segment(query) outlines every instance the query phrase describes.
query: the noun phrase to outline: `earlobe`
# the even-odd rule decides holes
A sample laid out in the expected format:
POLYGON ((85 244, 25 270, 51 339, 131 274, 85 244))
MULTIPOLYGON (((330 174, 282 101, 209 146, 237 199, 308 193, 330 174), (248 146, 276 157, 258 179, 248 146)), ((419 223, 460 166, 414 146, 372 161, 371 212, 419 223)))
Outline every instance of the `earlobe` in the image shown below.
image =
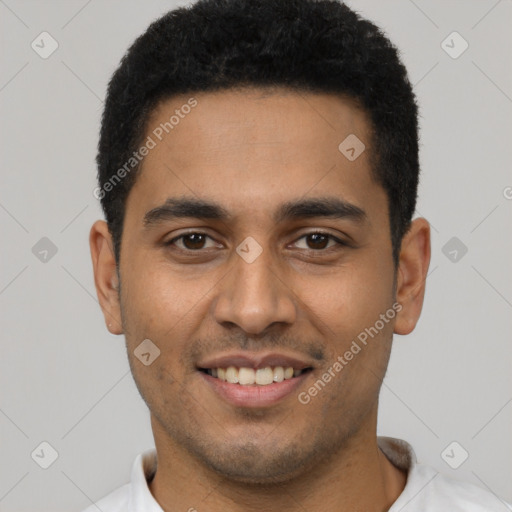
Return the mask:
POLYGON ((394 332, 401 335, 409 334, 415 328, 421 312, 424 298, 426 279, 431 256, 430 239, 430 227, 426 219, 419 218, 412 221, 409 229, 402 241, 397 274, 397 287, 396 300, 402 305, 402 309, 397 316, 394 332))
POLYGON ((119 296, 119 286, 116 263, 112 243, 112 238, 105 221, 98 220, 94 223, 90 231, 89 241, 94 274, 95 285, 98 298, 105 320, 108 330, 113 334, 123 334, 121 315, 119 296))

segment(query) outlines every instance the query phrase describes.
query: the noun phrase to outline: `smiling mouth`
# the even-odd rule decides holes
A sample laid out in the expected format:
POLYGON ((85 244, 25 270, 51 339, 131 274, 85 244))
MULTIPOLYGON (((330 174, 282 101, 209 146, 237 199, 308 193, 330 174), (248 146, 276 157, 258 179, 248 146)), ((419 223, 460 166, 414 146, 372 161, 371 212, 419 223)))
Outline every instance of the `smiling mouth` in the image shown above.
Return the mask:
POLYGON ((247 367, 240 367, 230 366, 226 368, 199 368, 200 371, 212 377, 231 384, 237 384, 243 386, 265 386, 289 380, 297 377, 312 370, 311 367, 296 369, 290 366, 284 367, 283 366, 267 367, 255 369, 247 367))

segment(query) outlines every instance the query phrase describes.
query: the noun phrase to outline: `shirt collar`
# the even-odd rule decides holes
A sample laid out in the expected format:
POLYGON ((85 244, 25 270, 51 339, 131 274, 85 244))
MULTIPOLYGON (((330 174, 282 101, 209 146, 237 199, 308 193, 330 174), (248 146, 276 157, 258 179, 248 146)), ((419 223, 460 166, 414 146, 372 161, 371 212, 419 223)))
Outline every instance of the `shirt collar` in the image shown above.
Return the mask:
POLYGON ((131 474, 131 481, 129 503, 128 510, 131 512, 137 512, 141 511, 148 512, 164 512, 151 493, 148 484, 152 479, 156 471, 157 463, 157 457, 156 450, 152 449, 138 455, 135 460, 131 474))
POLYGON ((411 445, 405 441, 400 439, 389 437, 379 436, 377 439, 379 447, 386 457, 395 466, 407 473, 417 464, 416 456, 411 445))

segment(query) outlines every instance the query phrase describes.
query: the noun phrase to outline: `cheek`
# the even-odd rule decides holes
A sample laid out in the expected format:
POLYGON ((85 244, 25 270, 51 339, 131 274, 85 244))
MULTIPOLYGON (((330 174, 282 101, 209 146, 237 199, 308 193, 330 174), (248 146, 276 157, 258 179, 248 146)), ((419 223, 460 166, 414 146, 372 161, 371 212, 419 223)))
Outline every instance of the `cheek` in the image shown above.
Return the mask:
POLYGON ((158 416, 160 420, 164 419, 166 412, 175 410, 179 402, 180 392, 183 388, 182 381, 182 376, 177 373, 176 369, 169 366, 168 359, 170 355, 167 350, 163 350, 158 358, 153 361, 150 366, 145 366, 133 353, 129 354, 130 365, 133 377, 140 394, 152 412, 158 416))
POLYGON ((149 264, 149 257, 144 264, 133 265, 134 272, 125 276, 123 280, 123 302, 127 315, 128 322, 137 322, 138 329, 145 329, 149 333, 168 334, 176 329, 181 330, 194 315, 206 298, 207 293, 211 288, 211 284, 200 279, 188 279, 161 263, 149 264))
POLYGON ((353 337, 366 328, 374 325, 380 315, 385 313, 392 305, 393 289, 392 270, 388 267, 384 269, 379 263, 367 264, 361 261, 361 265, 352 265, 341 268, 335 274, 303 280, 296 288, 297 294, 305 306, 311 322, 317 324, 317 328, 329 338, 333 337, 337 340, 346 340, 353 337))
POLYGON ((213 283, 206 279, 189 279, 170 270, 168 266, 157 263, 151 266, 147 261, 145 265, 132 266, 141 270, 124 276, 121 292, 123 317, 127 347, 135 376, 148 390, 152 386, 170 386, 174 381, 183 382, 191 371, 187 348, 208 312, 208 303, 213 283), (149 367, 141 367, 141 362, 136 358, 137 348, 144 339, 149 339, 157 347, 158 357, 149 367))

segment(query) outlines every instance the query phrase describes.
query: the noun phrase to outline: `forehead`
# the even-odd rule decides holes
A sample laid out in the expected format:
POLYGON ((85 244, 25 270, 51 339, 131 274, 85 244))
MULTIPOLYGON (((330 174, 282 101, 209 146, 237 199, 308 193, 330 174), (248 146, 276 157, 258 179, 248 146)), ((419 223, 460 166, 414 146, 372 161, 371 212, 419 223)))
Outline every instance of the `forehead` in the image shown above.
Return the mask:
POLYGON ((326 156, 339 156, 337 141, 341 142, 347 135, 356 134, 367 140, 370 132, 366 114, 354 100, 331 94, 298 92, 280 88, 274 89, 247 88, 178 96, 160 102, 150 116, 146 130, 157 142, 162 141, 178 150, 175 156, 176 161, 183 155, 189 161, 195 157, 213 159, 213 155, 247 156, 251 149, 255 153, 260 152, 258 146, 265 145, 265 153, 280 152, 289 148, 297 152, 302 147, 313 157, 311 150, 315 147, 326 156), (196 144, 195 154, 182 155, 179 151, 180 145, 196 144))
POLYGON ((292 199, 310 194, 318 195, 335 194, 355 205, 363 203, 374 193, 384 193, 371 177, 369 153, 371 149, 371 128, 365 112, 352 101, 335 95, 264 89, 241 89, 176 96, 161 102, 153 111, 146 126, 146 143, 150 140, 152 148, 144 158, 140 174, 132 191, 137 197, 137 204, 144 204, 149 207, 165 202, 169 196, 192 195, 217 201, 229 208, 255 212, 262 210, 272 213, 272 205, 283 202, 287 196, 292 199), (354 160, 354 151, 346 153, 347 142, 357 152, 354 160))

